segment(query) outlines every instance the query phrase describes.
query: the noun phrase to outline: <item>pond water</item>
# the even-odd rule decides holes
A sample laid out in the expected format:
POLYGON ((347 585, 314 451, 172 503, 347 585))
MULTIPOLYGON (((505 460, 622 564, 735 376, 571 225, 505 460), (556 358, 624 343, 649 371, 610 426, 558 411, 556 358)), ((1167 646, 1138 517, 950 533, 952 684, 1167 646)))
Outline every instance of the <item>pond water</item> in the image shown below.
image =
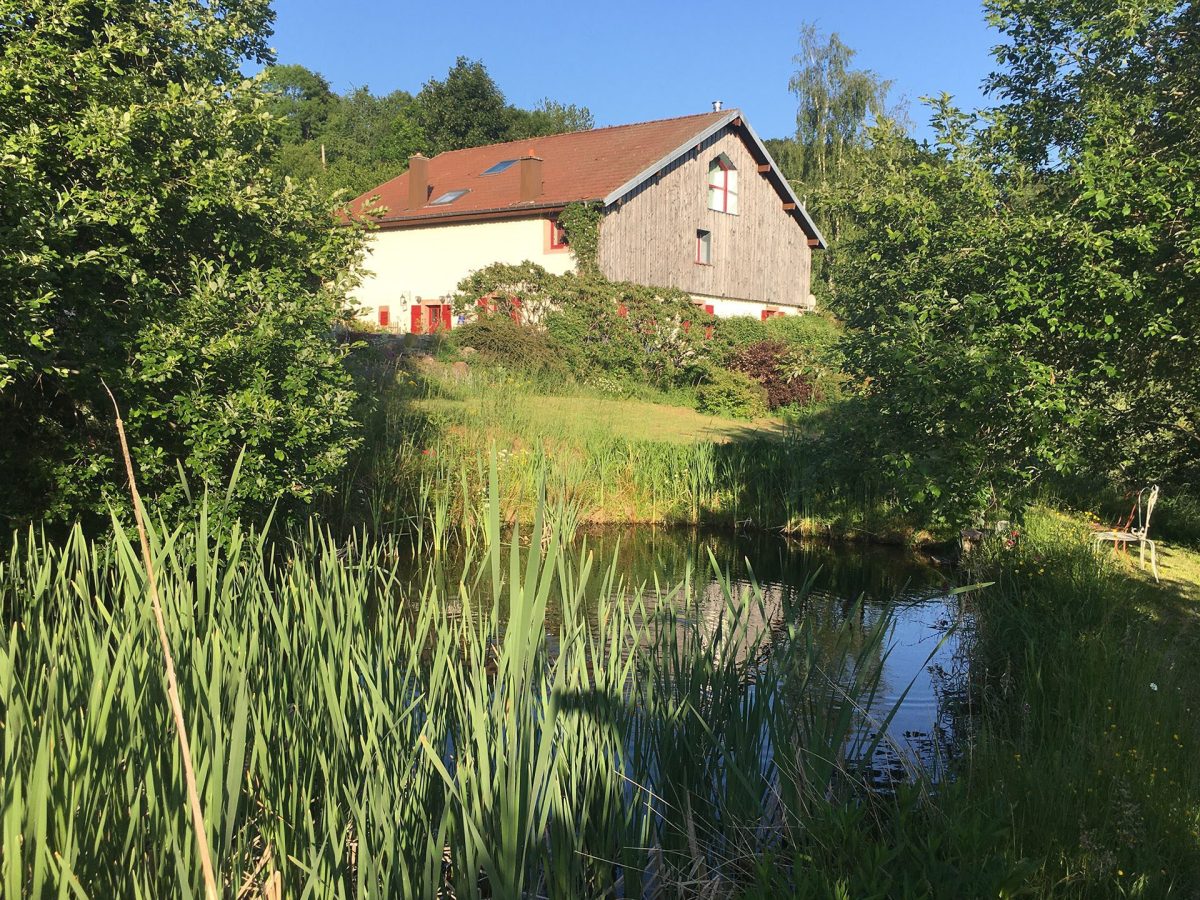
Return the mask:
MULTIPOLYGON (((650 611, 664 603, 679 603, 677 586, 688 580, 686 594, 699 604, 694 613, 704 623, 721 619, 725 601, 719 573, 727 575, 735 594, 750 590, 754 583, 761 589, 766 615, 754 626, 761 630, 777 628, 786 616, 808 615, 837 620, 855 616, 866 629, 889 616, 880 683, 865 717, 867 730, 898 706, 872 764, 876 782, 881 785, 911 778, 918 770, 938 781, 958 746, 972 620, 968 600, 952 593, 954 572, 936 567, 915 554, 897 548, 817 541, 794 541, 771 535, 638 526, 611 526, 580 531, 568 556, 590 549, 593 559, 591 587, 596 591, 610 565, 627 593, 639 592, 650 611)), ((553 607, 548 612, 551 628, 556 617, 553 607)))
POLYGON ((730 533, 634 526, 591 530, 581 537, 593 551, 598 570, 613 563, 627 586, 640 586, 651 596, 657 575, 659 585, 675 585, 691 574, 693 596, 710 599, 718 608, 724 600, 716 569, 727 574, 736 591, 758 584, 770 610, 812 610, 822 616, 835 609, 843 616, 858 615, 868 627, 888 615, 890 619, 880 684, 867 718, 877 722, 899 704, 887 728, 888 738, 876 752, 875 768, 880 781, 906 779, 918 768, 938 780, 957 748, 972 623, 969 601, 952 593, 954 572, 933 565, 912 552, 896 548, 809 540, 801 542, 759 533, 730 533))

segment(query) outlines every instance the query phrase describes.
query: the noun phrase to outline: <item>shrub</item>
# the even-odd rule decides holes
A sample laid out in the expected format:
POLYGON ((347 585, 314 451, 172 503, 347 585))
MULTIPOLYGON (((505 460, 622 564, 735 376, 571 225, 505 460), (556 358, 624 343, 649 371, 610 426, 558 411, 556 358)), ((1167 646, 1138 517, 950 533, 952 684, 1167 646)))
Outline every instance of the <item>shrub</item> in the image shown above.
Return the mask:
POLYGON ((794 351, 785 343, 778 341, 761 341, 737 350, 729 360, 729 369, 740 372, 765 388, 768 407, 772 410, 791 405, 805 405, 813 401, 816 395, 814 378, 807 370, 802 355, 794 351))
POLYGON ((772 317, 763 323, 766 339, 781 341, 790 345, 821 349, 831 348, 841 336, 841 324, 831 316, 815 313, 804 314, 772 317))
POLYGON ((494 314, 480 316, 476 319, 451 331, 448 337, 449 344, 457 349, 473 348, 483 362, 531 374, 557 374, 565 376, 569 373, 562 348, 555 339, 538 327, 515 323, 509 316, 494 314))
POLYGON ((664 388, 695 385, 703 376, 704 362, 712 346, 704 338, 704 328, 683 328, 685 322, 706 322, 705 314, 696 308, 689 295, 677 289, 648 287, 626 282, 612 282, 595 274, 554 275, 532 262, 515 265, 494 264, 478 271, 460 282, 453 304, 458 311, 475 310, 482 298, 495 310, 495 317, 512 316, 543 326, 556 343, 559 356, 582 379, 591 379, 601 374, 664 388))
POLYGON ((766 324, 758 319, 748 316, 735 316, 727 318, 719 318, 714 329, 714 344, 719 355, 726 357, 738 348, 751 344, 766 340, 768 336, 766 324))
POLYGON ((763 386, 742 373, 714 368, 709 374, 709 380, 697 389, 697 409, 704 414, 751 419, 767 414, 767 391, 763 386))

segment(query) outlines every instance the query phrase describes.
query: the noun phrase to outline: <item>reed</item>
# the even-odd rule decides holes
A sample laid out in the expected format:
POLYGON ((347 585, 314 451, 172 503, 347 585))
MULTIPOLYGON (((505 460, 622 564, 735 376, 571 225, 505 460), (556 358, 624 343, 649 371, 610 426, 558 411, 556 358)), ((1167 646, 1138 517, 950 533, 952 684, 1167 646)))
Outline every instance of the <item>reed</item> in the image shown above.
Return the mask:
MULTIPOLYGON (((534 510, 532 532, 503 526, 499 461, 487 465, 484 501, 467 509, 466 567, 450 569, 439 554, 453 517, 434 484, 424 486, 413 537, 334 536, 313 520, 282 537, 239 523, 212 529, 205 502, 191 520, 147 529, 177 675, 214 871, 222 895, 365 896, 663 896, 694 892, 727 893, 763 877, 753 861, 767 853, 784 862, 771 875, 781 890, 803 879, 813 823, 861 795, 878 726, 867 721, 888 624, 780 607, 755 587, 698 596, 691 580, 652 589, 622 584, 614 568, 595 573, 590 554, 564 551, 572 515, 552 503, 534 510), (401 574, 414 539, 430 560, 414 579, 401 574)), ((116 522, 110 534, 93 541, 77 529, 58 542, 33 531, 14 536, 0 571, 0 604, 8 634, 0 650, 0 700, 3 716, 3 883, 5 896, 196 896, 204 884, 184 794, 183 761, 165 710, 154 624, 137 551, 116 522)))

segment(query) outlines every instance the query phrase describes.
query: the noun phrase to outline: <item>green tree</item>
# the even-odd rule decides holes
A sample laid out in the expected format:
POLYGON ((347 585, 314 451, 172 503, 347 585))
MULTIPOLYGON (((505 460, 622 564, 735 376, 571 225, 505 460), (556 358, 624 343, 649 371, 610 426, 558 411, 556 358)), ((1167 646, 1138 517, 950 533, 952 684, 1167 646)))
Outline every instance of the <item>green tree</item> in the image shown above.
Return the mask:
POLYGON ((233 500, 244 508, 308 502, 325 492, 355 443, 354 393, 331 333, 343 315, 362 240, 352 228, 332 228, 327 200, 311 188, 273 175, 267 166, 278 122, 267 110, 279 98, 240 74, 242 62, 270 63, 266 41, 272 16, 267 0, 167 0, 145 3, 92 0, 0 0, 0 312, 0 464, 6 473, 0 507, 8 516, 63 515, 102 508, 120 494, 123 484, 105 383, 121 400, 143 487, 166 504, 182 501, 181 470, 192 483, 224 484, 244 452, 233 500))
POLYGON ((794 176, 806 185, 820 187, 837 181, 854 150, 865 146, 865 130, 873 119, 884 115, 888 96, 893 83, 880 77, 870 70, 853 68, 852 64, 856 51, 844 44, 836 33, 823 36, 814 24, 808 23, 801 27, 800 48, 793 61, 798 67, 789 81, 789 88, 797 99, 796 134, 798 169, 794 176))
POLYGON ((936 146, 927 151, 882 125, 852 191, 852 226, 843 242, 832 303, 850 327, 846 359, 863 386, 860 439, 916 503, 957 522, 992 502, 1015 507, 1052 473, 1195 487, 1199 480, 1200 310, 1195 302, 1200 271, 1200 56, 1197 7, 1192 3, 994 0, 989 9, 1008 40, 996 50, 1003 68, 990 82, 1004 100, 1000 108, 980 117, 964 116, 944 98, 935 103, 936 146))
POLYGON ((1073 462, 1067 433, 1081 426, 1080 386, 1069 371, 1056 369, 1049 321, 1061 313, 1029 293, 1019 277, 1045 252, 1037 241, 1044 233, 1024 180, 994 178, 995 156, 973 141, 973 119, 955 111, 944 97, 933 116, 937 139, 933 149, 922 148, 887 121, 873 128, 874 149, 859 174, 857 200, 847 208, 854 221, 840 253, 831 305, 848 327, 843 353, 849 373, 861 387, 844 439, 927 520, 962 524, 986 507, 1021 502, 1044 472, 1073 462))
POLYGON ((459 57, 444 80, 429 79, 416 98, 418 116, 433 153, 437 153, 504 141, 508 136, 510 113, 505 97, 481 61, 459 57))
POLYGON ((325 77, 300 65, 275 65, 266 70, 265 87, 275 95, 268 108, 271 113, 282 120, 280 138, 285 141, 297 142, 314 140, 324 127, 336 99, 325 77))
POLYGON ((1008 39, 995 50, 1001 68, 989 81, 990 90, 1002 99, 1003 134, 1013 153, 1040 172, 1045 194, 1045 217, 1055 225, 1055 244, 1075 248, 1068 273, 1055 266, 1036 269, 1028 277, 1033 291, 1066 293, 1072 313, 1069 328, 1091 339, 1072 343, 1072 363, 1093 372, 1105 407, 1103 453, 1090 456, 1138 481, 1156 479, 1200 489, 1200 304, 1194 302, 1200 288, 1200 32, 1200 5, 1174 0, 1060 0, 1035 3, 1024 0, 993 0, 986 5, 992 22, 1008 39))
POLYGON ((510 114, 509 139, 516 140, 547 135, 589 130, 595 127, 594 116, 587 107, 570 104, 564 104, 547 98, 542 100, 531 110, 513 108, 510 114))
POLYGON ((796 130, 793 138, 769 142, 768 148, 828 237, 831 245, 817 260, 813 289, 826 293, 832 286, 836 260, 853 220, 848 211, 858 170, 867 164, 864 158, 872 152, 867 129, 874 122, 886 116, 894 122, 904 122, 903 107, 886 108, 893 83, 870 70, 853 67, 856 52, 841 41, 837 34, 824 35, 811 23, 801 27, 799 50, 793 61, 797 67, 788 84, 797 101, 796 130))

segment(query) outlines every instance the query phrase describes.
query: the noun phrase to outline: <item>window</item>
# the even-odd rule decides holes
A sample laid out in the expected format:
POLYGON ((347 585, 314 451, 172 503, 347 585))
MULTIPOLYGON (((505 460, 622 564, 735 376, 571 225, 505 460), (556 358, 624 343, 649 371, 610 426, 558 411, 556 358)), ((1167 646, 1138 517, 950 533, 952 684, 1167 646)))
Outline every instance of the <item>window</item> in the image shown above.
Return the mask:
POLYGON ((496 163, 485 170, 481 174, 485 176, 490 175, 499 174, 507 169, 518 161, 515 159, 508 159, 496 163))
POLYGON ((697 234, 696 263, 702 265, 712 265, 712 245, 711 232, 706 230, 698 230, 697 234))
POLYGON ((725 154, 721 154, 709 164, 707 185, 708 193, 708 208, 715 211, 733 214, 738 214, 738 192, 737 171, 730 160, 725 154))
POLYGON ((434 200, 428 205, 447 205, 455 201, 466 194, 468 190, 463 189, 446 192, 442 194, 434 200))
POLYGON ((777 310, 763 309, 760 315, 762 321, 766 321, 770 318, 783 316, 786 314, 781 310, 777 310))
POLYGON ((565 249, 568 245, 568 241, 565 230, 556 217, 551 217, 549 221, 550 225, 550 233, 549 250, 560 250, 565 249))

